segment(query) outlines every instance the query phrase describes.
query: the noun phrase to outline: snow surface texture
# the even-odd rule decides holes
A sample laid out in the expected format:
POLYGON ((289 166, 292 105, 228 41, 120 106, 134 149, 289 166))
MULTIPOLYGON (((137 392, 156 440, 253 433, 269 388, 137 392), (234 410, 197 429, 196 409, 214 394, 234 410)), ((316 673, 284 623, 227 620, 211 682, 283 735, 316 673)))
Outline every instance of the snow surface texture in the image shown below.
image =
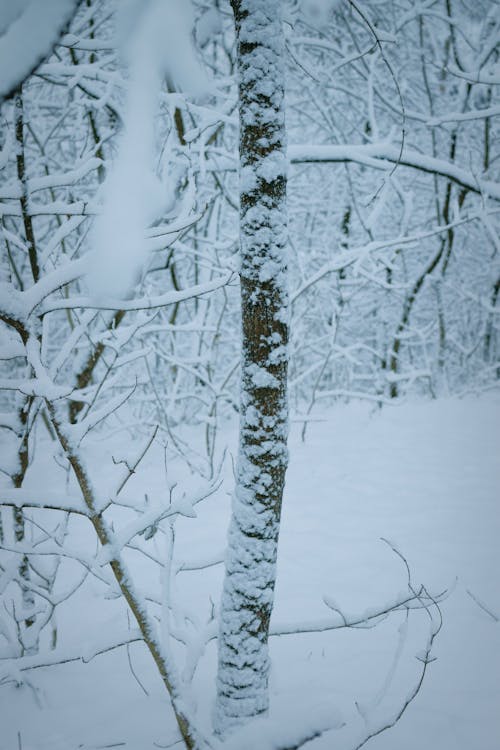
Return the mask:
MULTIPOLYGON (((309 425, 307 443, 300 442, 301 423, 295 426, 290 443, 291 458, 284 503, 273 623, 312 621, 329 615, 321 597, 331 596, 347 611, 360 612, 390 600, 406 586, 403 566, 379 537, 388 537, 407 557, 415 580, 436 592, 458 580, 454 591, 442 605, 444 622, 422 691, 395 728, 366 744, 367 750, 497 750, 500 733, 500 623, 471 599, 470 592, 500 617, 500 519, 498 511, 500 395, 407 404, 378 411, 359 404, 337 407, 309 425)), ((406 641, 389 686, 386 680, 398 651, 403 612, 370 630, 341 631, 271 638, 272 673, 270 719, 255 725, 247 739, 235 736, 236 750, 266 750, 316 727, 342 722, 346 725, 314 740, 306 750, 352 750, 365 727, 354 701, 370 707, 385 685, 385 696, 373 709, 375 720, 392 714, 417 678, 420 663, 415 657, 425 641, 427 626, 425 613, 411 615, 406 641)), ((125 649, 109 652, 86 663, 76 662, 26 673, 34 688, 0 687, 0 750, 15 750, 19 730, 24 750, 93 750, 114 744, 127 750, 151 749, 179 740, 165 692, 149 654, 140 644, 131 644, 130 656, 134 670, 150 695, 146 696, 131 674, 125 649)), ((120 601, 96 599, 96 585, 90 582, 77 596, 58 610, 60 648, 92 657, 93 641, 109 638, 111 642, 133 628, 120 601)), ((176 526, 178 554, 184 560, 208 559, 223 547, 229 510, 228 493, 234 481, 230 465, 224 484, 195 520, 186 520, 176 526)), ((181 576, 178 594, 203 619, 220 594, 220 565, 181 576)), ((213 705, 216 656, 213 640, 204 656, 194 687, 200 722, 209 727, 213 705)), ((56 479, 49 444, 41 446, 28 484, 34 488, 56 479)), ((151 459, 132 481, 131 494, 151 481, 158 492, 165 491, 161 455, 151 459)), ((95 448, 95 471, 106 471, 102 443, 95 448)), ((145 593, 155 582, 144 568, 138 584, 145 593)), ((81 526, 81 549, 91 550, 86 526, 81 526)), ((236 427, 221 438, 236 448, 236 427)), ((160 539, 156 554, 164 555, 164 539, 160 539)), ((115 440, 108 453, 121 451, 115 440)), ((185 435, 195 442, 197 431, 185 435)))
POLYGON ((78 0, 0 0, 0 101, 13 92, 51 51, 64 27, 70 19, 76 8, 78 0))
POLYGON ((145 243, 145 230, 166 211, 170 209, 171 191, 159 181, 154 169, 155 121, 162 78, 167 74, 184 90, 199 94, 206 79, 196 57, 191 38, 193 22, 190 3, 183 0, 150 0, 146 3, 129 0, 122 8, 119 33, 123 55, 129 67, 129 79, 124 129, 115 163, 103 187, 103 212, 95 222, 91 266, 87 279, 89 290, 100 299, 110 295, 114 297, 127 297, 140 277, 147 258, 145 243))

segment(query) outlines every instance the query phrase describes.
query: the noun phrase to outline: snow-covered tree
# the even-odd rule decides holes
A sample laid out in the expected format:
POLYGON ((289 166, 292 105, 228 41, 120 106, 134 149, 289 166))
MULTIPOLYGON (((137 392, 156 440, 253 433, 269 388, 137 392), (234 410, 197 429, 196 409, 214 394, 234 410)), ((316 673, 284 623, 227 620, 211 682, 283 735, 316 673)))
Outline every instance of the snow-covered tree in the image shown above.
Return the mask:
MULTIPOLYGON (((494 387, 499 375, 498 148, 495 127, 499 113, 498 3, 412 2, 307 0, 149 0, 79 2, 51 0, 37 41, 7 86, 8 67, 0 65, 2 102, 0 138, 0 472, 0 594, 0 686, 36 683, 36 668, 80 660, 81 644, 58 627, 58 614, 96 595, 103 612, 116 605, 118 624, 88 640, 85 659, 138 642, 160 676, 177 737, 189 748, 251 746, 253 736, 276 748, 298 748, 308 739, 338 726, 333 716, 267 732, 269 643, 274 637, 371 625, 391 613, 419 609, 429 623, 417 684, 384 722, 367 722, 357 748, 398 719, 419 691, 440 625, 440 600, 408 579, 408 591, 385 606, 347 617, 327 595, 325 617, 278 623, 272 620, 278 536, 287 458, 288 408, 305 429, 321 405, 360 397, 380 405, 409 395, 432 396, 494 387), (199 555, 195 533, 218 536, 225 499, 221 484, 233 490, 227 549, 199 555), (209 674, 215 722, 196 707, 197 680, 218 641, 218 674, 209 674), (223 596, 215 584, 201 602, 184 595, 184 581, 224 567, 223 596), (239 418, 238 457, 233 478, 225 452, 226 426, 239 418), (52 24, 52 10, 65 12, 52 24)), ((40 2, 0 3, 0 62, 13 37, 40 17, 40 2)), ((96 607, 84 608, 89 632, 96 607)))
POLYGON ((216 727, 223 736, 232 726, 268 710, 268 641, 276 573, 277 548, 287 457, 288 418, 287 373, 288 365, 288 305, 286 187, 286 145, 284 99, 284 41, 279 1, 259 0, 233 0, 236 27, 239 104, 240 266, 242 345, 239 450, 229 535, 221 613, 216 727))

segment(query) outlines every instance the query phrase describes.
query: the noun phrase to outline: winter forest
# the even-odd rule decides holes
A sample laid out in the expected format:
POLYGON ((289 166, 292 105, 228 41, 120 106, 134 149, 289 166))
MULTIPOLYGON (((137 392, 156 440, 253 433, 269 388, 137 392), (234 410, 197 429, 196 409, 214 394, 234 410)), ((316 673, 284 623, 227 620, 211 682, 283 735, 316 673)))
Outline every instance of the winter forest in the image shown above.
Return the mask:
POLYGON ((81 750, 174 748, 200 750, 497 750, 500 746, 500 515, 498 506, 500 429, 500 1, 491 0, 0 0, 0 750, 81 750))

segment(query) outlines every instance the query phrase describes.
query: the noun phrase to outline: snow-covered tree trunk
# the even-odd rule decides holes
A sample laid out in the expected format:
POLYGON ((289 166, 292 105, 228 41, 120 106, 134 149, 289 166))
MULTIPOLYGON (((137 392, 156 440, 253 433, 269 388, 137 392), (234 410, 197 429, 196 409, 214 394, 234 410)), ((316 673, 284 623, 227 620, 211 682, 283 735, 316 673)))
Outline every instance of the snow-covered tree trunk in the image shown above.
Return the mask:
POLYGON ((286 172, 284 106, 284 43, 281 25, 279 0, 233 0, 237 39, 237 58, 239 75, 240 151, 240 223, 242 334, 242 370, 239 453, 221 609, 216 711, 216 730, 223 736, 235 725, 268 710, 268 631, 273 602, 280 517, 287 458, 288 409, 287 404, 287 369, 288 311, 286 253, 286 172))

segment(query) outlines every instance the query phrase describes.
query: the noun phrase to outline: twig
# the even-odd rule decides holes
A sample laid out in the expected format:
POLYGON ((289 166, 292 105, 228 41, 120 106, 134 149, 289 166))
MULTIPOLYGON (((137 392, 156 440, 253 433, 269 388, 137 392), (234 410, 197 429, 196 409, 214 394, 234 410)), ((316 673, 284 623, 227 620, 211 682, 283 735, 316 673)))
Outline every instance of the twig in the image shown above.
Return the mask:
MULTIPOLYGON (((406 111, 401 89, 398 81, 391 64, 386 56, 380 39, 373 25, 362 9, 358 5, 354 0, 348 0, 349 4, 353 7, 366 24, 374 37, 376 46, 379 48, 381 56, 394 82, 401 105, 402 118, 401 142, 399 155, 388 177, 390 179, 400 164, 404 148, 405 142, 406 111)), ((383 186, 383 184, 377 191, 370 202, 375 200, 383 186)))
POLYGON ((475 595, 468 589, 466 589, 467 594, 471 597, 476 604, 485 612, 496 622, 500 622, 500 618, 494 613, 475 595))
POLYGON ((113 463, 124 463, 128 471, 128 475, 124 479, 119 486, 115 495, 118 496, 130 478, 135 472, 139 464, 142 460, 148 451, 152 444, 157 434, 160 425, 156 425, 152 435, 145 447, 133 465, 129 466, 127 462, 117 461, 113 458, 113 463))
MULTIPOLYGON (((134 669, 132 663, 130 651, 130 642, 126 642, 126 650, 129 667, 132 674, 138 684, 142 690, 145 694, 145 695, 149 697, 149 693, 139 678, 134 669)), ((130 617, 127 609, 127 620, 130 629, 130 617)))

